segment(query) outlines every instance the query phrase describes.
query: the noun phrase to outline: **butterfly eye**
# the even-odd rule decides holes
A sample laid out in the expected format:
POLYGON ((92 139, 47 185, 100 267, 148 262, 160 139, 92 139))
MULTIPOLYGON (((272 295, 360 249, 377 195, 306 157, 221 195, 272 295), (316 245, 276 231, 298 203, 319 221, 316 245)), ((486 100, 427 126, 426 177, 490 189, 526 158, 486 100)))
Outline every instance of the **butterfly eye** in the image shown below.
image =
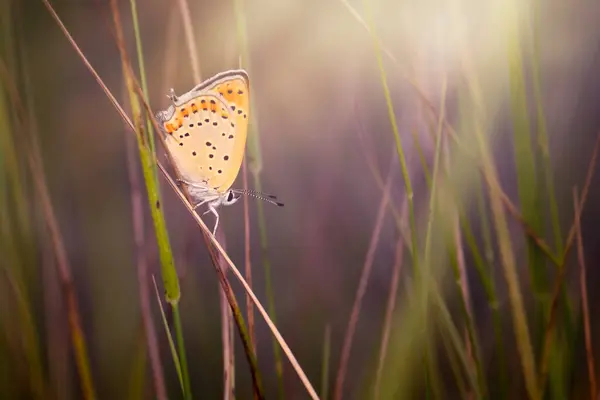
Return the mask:
POLYGON ((230 202, 232 201, 234 197, 234 193, 231 191, 230 191, 227 198, 227 201, 230 202))

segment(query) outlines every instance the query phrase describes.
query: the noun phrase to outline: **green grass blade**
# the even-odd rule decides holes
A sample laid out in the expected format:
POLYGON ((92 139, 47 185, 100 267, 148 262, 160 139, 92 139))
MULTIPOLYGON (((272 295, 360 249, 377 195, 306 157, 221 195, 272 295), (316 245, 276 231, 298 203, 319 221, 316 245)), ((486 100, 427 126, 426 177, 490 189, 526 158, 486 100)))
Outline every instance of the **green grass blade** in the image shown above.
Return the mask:
POLYGON ((160 299, 160 295, 156 281, 154 277, 152 277, 155 288, 157 300, 159 307, 164 328, 167 335, 170 350, 174 363, 179 381, 182 392, 185 396, 185 392, 183 376, 181 365, 173 337, 172 337, 168 323, 165 312, 160 299))
MULTIPOLYGON (((136 0, 130 0, 130 3, 132 15, 132 20, 134 32, 140 77, 140 83, 146 104, 150 105, 148 94, 145 66, 141 36, 138 19, 137 6, 136 0)), ((154 158, 156 157, 155 139, 154 136, 152 122, 148 115, 146 115, 146 139, 150 146, 150 151, 154 158)), ((153 162, 152 167, 157 187, 159 189, 158 180, 158 170, 156 164, 153 162)), ((160 197, 160 193, 159 191, 158 197, 160 197)))
POLYGON ((406 158, 399 131, 394 111, 384 66, 380 42, 377 36, 374 24, 370 0, 362 0, 366 11, 367 9, 369 32, 373 40, 373 44, 382 86, 386 102, 389 120, 391 124, 400 163, 408 203, 411 237, 411 252, 413 259, 413 267, 416 275, 418 276, 418 245, 416 220, 414 208, 414 194, 408 169, 406 158))
POLYGON ((125 53, 123 35, 119 17, 115 6, 113 12, 119 48, 121 52, 123 72, 128 90, 129 100, 136 132, 143 174, 147 190, 149 203, 161 260, 161 272, 167 301, 172 304, 177 304, 181 294, 165 221, 162 211, 158 187, 154 172, 155 165, 153 156, 145 141, 146 134, 141 119, 142 114, 139 101, 129 66, 126 62, 128 58, 125 53))
MULTIPOLYGON (((154 154, 145 142, 148 135, 142 122, 142 111, 132 71, 130 69, 124 44, 123 33, 119 11, 115 0, 110 2, 116 33, 116 40, 119 48, 124 76, 135 128, 143 174, 147 190, 149 203, 159 249, 162 277, 165 290, 166 300, 172 305, 175 321, 175 329, 183 382, 184 394, 185 399, 192 399, 191 388, 185 353, 182 328, 179 314, 178 305, 181 293, 173 256, 166 227, 166 223, 162 211, 158 186, 155 170, 156 166, 154 154)), ((141 66, 144 60, 139 60, 141 66)))
MULTIPOLYGON (((482 157, 484 172, 489 185, 489 192, 494 225, 498 239, 501 259, 508 287, 517 344, 519 351, 528 394, 531 399, 538 400, 539 396, 537 385, 534 358, 522 296, 520 290, 515 257, 512 247, 511 239, 501 198, 501 191, 486 138, 482 128, 477 123, 475 130, 482 157)), ((481 104, 480 100, 475 102, 481 104)))
POLYGON ((549 201, 550 214, 556 252, 556 254, 562 254, 564 249, 564 245, 561 231, 558 207, 554 185, 553 170, 550 155, 548 133, 543 101, 540 71, 540 52, 541 46, 539 34, 541 6, 541 0, 533 0, 533 22, 531 30, 532 42, 531 46, 533 55, 531 58, 531 66, 533 90, 534 98, 536 106, 537 132, 536 136, 538 145, 542 156, 542 170, 544 174, 546 194, 545 198, 549 201))
POLYGON ((187 366, 187 362, 185 348, 184 343, 183 332, 180 313, 179 312, 179 304, 172 304, 173 317, 175 326, 175 332, 177 340, 178 351, 180 358, 181 369, 184 388, 184 396, 186 400, 192 400, 191 390, 191 386, 189 374, 187 366))

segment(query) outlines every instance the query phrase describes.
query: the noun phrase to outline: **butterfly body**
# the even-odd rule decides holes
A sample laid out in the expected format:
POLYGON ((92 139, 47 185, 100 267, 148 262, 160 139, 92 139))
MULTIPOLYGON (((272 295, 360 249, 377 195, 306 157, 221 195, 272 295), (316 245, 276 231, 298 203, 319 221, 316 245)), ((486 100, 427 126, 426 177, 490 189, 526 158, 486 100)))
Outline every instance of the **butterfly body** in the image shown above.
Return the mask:
MULTIPOLYGON (((243 70, 232 70, 220 73, 201 83, 188 92, 178 96, 171 90, 169 97, 173 103, 168 109, 157 113, 156 118, 159 122, 167 149, 182 178, 181 182, 187 185, 189 194, 195 202, 194 208, 207 203, 208 211, 217 216, 213 234, 218 226, 219 217, 216 209, 220 206, 233 204, 240 198, 234 194, 247 192, 230 189, 240 170, 244 154, 247 135, 249 112, 249 81, 247 73, 243 70)), ((250 194, 262 199, 260 194, 250 194)))

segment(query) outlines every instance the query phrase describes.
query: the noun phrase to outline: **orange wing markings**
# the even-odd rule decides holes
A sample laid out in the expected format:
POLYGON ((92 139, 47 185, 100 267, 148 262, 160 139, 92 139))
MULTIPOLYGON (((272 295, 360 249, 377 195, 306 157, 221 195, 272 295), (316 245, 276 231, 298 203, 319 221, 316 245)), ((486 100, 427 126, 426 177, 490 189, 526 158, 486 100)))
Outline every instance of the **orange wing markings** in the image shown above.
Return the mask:
POLYGON ((237 110, 241 108, 244 113, 248 113, 248 106, 249 90, 243 79, 234 79, 234 80, 221 83, 214 88, 225 100, 228 104, 232 105, 232 111, 237 112, 237 110))

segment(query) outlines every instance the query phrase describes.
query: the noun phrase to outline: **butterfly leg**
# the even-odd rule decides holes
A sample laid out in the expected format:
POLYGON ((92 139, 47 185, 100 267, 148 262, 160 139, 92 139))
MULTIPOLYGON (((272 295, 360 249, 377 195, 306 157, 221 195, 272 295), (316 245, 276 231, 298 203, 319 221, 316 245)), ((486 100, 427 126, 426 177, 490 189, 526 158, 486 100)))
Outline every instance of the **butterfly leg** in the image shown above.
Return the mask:
POLYGON ((213 203, 209 203, 208 206, 208 210, 201 215, 204 215, 210 212, 214 214, 216 218, 215 224, 213 230, 213 236, 217 235, 216 234, 217 229, 219 221, 219 215, 214 206, 213 203))
MULTIPOLYGON (((194 210, 204 204, 210 200, 211 199, 206 199, 208 200, 205 200, 193 206, 193 208, 194 210)), ((204 212, 203 216, 205 214, 204 212)))

